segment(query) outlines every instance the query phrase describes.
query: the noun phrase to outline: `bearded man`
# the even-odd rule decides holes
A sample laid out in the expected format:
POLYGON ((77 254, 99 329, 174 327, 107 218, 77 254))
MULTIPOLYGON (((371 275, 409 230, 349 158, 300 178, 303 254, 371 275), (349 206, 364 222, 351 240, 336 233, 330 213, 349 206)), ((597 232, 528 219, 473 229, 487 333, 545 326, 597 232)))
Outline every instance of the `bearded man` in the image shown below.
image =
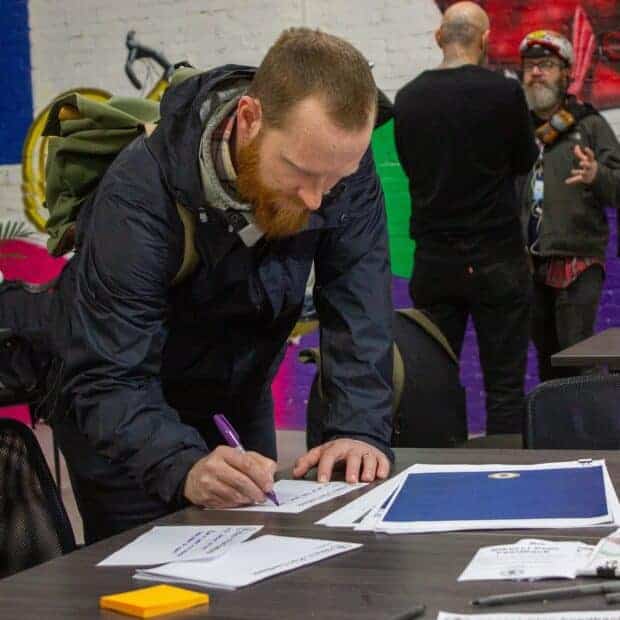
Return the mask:
POLYGON ((137 139, 124 149, 107 171, 94 196, 82 210, 78 224, 78 252, 58 284, 58 314, 70 322, 70 336, 62 355, 69 412, 54 423, 84 521, 87 543, 164 515, 189 503, 209 507, 232 507, 264 500, 273 487, 276 453, 271 384, 303 302, 305 284, 314 260, 316 272, 315 302, 320 320, 325 390, 331 400, 322 444, 298 459, 293 472, 298 478, 317 465, 319 481, 329 481, 335 463, 344 462, 349 483, 387 477, 390 467, 392 350, 390 277, 384 199, 368 146, 377 114, 377 91, 367 60, 349 43, 318 31, 299 28, 283 32, 258 69, 229 65, 189 77, 167 91, 161 105, 161 121, 151 136, 137 139), (194 243, 200 259, 198 267, 179 284, 173 285, 186 244, 177 205, 193 213, 197 222, 194 243), (224 412, 238 432, 247 452, 224 446, 211 417, 224 412))
MULTIPOLYGON (((534 289, 532 324, 532 337, 537 349, 540 379, 544 380, 574 374, 576 370, 553 368, 550 363, 551 355, 592 335, 604 279, 606 246, 610 235, 605 207, 617 207, 620 196, 620 146, 612 129, 595 108, 567 94, 573 57, 572 45, 565 37, 553 31, 543 30, 529 33, 520 44, 524 91, 534 120, 540 155, 522 186, 522 219, 532 266, 534 289)), ((593 370, 584 368, 581 373, 593 370)))

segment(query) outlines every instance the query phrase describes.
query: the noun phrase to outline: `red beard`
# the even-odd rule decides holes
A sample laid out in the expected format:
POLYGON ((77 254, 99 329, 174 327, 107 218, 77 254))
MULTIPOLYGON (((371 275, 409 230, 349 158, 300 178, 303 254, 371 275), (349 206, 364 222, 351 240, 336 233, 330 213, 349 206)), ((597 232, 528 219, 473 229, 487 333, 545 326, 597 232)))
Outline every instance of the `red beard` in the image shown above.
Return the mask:
POLYGON ((254 140, 239 151, 237 164, 237 189, 242 198, 254 206, 254 215, 257 223, 268 239, 292 236, 305 228, 311 213, 301 200, 285 196, 281 193, 266 186, 259 178, 259 153, 260 139, 258 135, 254 140))

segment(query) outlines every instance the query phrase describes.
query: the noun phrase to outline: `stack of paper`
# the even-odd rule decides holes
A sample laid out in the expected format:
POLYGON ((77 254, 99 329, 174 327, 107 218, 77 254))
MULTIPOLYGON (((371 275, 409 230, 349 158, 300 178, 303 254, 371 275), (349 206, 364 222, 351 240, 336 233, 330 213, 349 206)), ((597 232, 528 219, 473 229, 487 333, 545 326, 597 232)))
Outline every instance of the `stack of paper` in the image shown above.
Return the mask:
POLYGON ((603 460, 589 460, 531 465, 414 465, 392 479, 318 522, 329 527, 353 527, 357 530, 393 533, 414 533, 482 529, 545 528, 562 528, 620 524, 620 504, 603 460))
POLYGON ((171 562, 203 560, 211 560, 224 554, 234 546, 245 541, 263 528, 259 526, 170 526, 154 527, 121 549, 101 561, 97 566, 146 566, 171 562))
POLYGON ((235 546, 225 555, 210 562, 177 562, 151 569, 138 570, 134 576, 137 579, 188 584, 201 587, 229 589, 233 589, 252 584, 277 574, 289 571, 361 547, 360 544, 314 539, 266 535, 235 546))

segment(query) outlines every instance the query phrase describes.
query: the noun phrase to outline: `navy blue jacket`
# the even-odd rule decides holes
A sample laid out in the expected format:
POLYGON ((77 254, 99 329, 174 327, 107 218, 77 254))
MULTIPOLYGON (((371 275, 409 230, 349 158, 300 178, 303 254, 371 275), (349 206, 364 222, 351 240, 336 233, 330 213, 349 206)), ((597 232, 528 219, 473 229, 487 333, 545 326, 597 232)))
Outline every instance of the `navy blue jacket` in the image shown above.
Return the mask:
POLYGON ((175 499, 191 466, 210 451, 196 429, 182 423, 179 417, 184 392, 233 395, 246 416, 255 416, 257 407, 272 406, 266 395, 284 352, 287 338, 301 311, 305 285, 313 260, 316 266, 315 301, 320 320, 325 390, 330 400, 324 439, 345 436, 361 439, 390 454, 392 345, 390 278, 384 199, 369 149, 357 173, 341 182, 311 219, 307 229, 292 237, 246 247, 234 233, 229 233, 219 211, 205 204, 198 167, 198 149, 204 120, 199 117, 200 106, 211 91, 231 79, 252 78, 253 68, 226 66, 188 79, 167 92, 162 102, 160 125, 150 138, 137 139, 118 156, 103 178, 93 199, 84 207, 78 226, 78 250, 61 287, 71 299, 70 334, 63 353, 66 375, 66 393, 79 427, 97 451, 115 462, 121 462, 146 491, 168 502, 175 499), (175 206, 177 202, 192 210, 205 209, 209 218, 197 227, 196 244, 202 262, 181 285, 170 285, 182 262, 184 230, 175 206))

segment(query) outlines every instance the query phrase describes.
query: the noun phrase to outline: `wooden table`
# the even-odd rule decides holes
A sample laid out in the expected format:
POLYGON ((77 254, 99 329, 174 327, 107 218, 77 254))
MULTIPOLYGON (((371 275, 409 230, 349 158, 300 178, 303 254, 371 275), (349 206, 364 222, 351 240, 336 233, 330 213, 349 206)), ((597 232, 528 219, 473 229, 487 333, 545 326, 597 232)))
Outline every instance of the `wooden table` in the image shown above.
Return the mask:
POLYGON ((614 327, 600 332, 586 339, 551 356, 551 362, 552 366, 573 367, 605 365, 612 369, 620 369, 620 327, 614 327))
MULTIPOLYGON (((472 532, 406 535, 362 533, 313 525, 315 521, 359 495, 359 491, 308 510, 300 515, 207 511, 191 508, 158 520, 157 524, 265 524, 263 532, 361 542, 364 548, 231 592, 211 590, 211 605, 168 616, 176 620, 203 617, 209 620, 239 619, 388 620, 419 602, 427 605, 426 618, 436 618, 438 610, 475 613, 468 601, 480 595, 572 584, 566 580, 535 584, 504 581, 457 582, 457 577, 481 546, 512 543, 522 537, 537 537, 594 542, 615 528, 598 528, 563 530, 472 532)), ((132 581, 132 568, 96 568, 96 563, 149 528, 143 526, 0 581, 0 618, 23 619, 119 619, 124 616, 98 609, 98 596, 151 585, 146 582, 132 581)), ((490 463, 521 464, 567 460, 590 456, 606 459, 610 474, 616 485, 620 484, 620 452, 587 453, 575 451, 397 449, 397 471, 413 463, 490 463)), ((486 608, 481 611, 550 611, 610 609, 600 595, 565 601, 486 608)))

